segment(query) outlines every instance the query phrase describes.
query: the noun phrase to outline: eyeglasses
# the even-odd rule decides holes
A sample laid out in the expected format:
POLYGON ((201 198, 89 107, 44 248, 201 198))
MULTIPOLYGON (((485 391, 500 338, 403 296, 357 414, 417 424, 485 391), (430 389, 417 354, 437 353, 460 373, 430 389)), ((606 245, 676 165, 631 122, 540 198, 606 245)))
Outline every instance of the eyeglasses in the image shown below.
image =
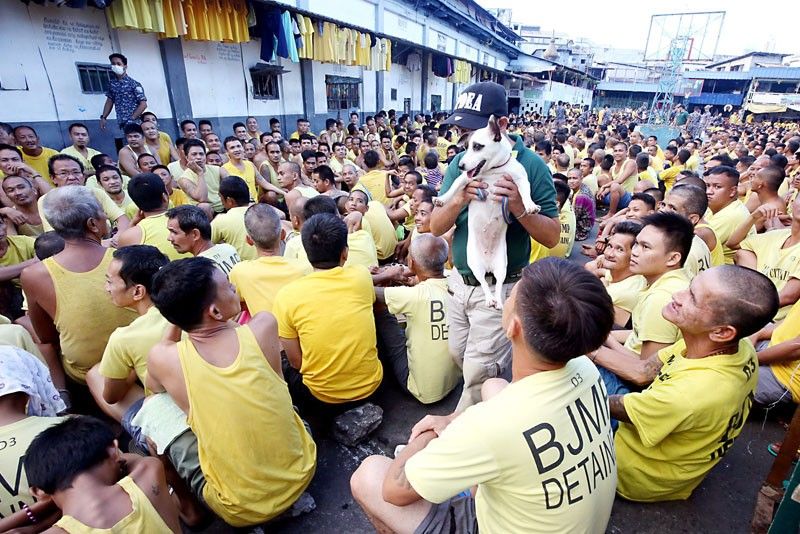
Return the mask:
POLYGON ((55 176, 63 178, 70 176, 83 176, 83 172, 79 170, 66 170, 68 171, 63 171, 56 173, 54 173, 55 176))

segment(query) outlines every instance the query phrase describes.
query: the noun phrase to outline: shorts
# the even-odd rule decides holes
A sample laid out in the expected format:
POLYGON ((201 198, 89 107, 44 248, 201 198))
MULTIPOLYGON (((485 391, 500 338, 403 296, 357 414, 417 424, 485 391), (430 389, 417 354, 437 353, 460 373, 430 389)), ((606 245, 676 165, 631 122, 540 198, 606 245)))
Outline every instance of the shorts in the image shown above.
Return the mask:
MULTIPOLYGON (((630 385, 612 372, 601 366, 597 366, 600 376, 603 381, 608 396, 615 395, 624 395, 632 391, 630 385)), ((618 420, 611 418, 611 425, 612 429, 615 433, 619 424, 618 420)))
POLYGON ((442 503, 432 504, 429 512, 414 532, 414 534, 447 534, 451 533, 466 534, 478 534, 478 526, 474 496, 461 494, 442 503))
POLYGON ((185 431, 172 442, 166 449, 166 454, 179 476, 186 484, 194 495, 201 503, 205 503, 203 496, 203 490, 206 484, 206 480, 200 465, 198 449, 198 441, 193 431, 190 429, 185 431))
POLYGON ((142 434, 141 427, 137 426, 132 423, 133 419, 141 409, 144 401, 144 396, 131 405, 127 411, 123 415, 121 421, 121 425, 126 432, 130 435, 135 445, 142 450, 148 451, 148 446, 144 435, 142 434))
POLYGON ((761 365, 759 368, 757 385, 754 397, 754 401, 763 406, 786 402, 792 402, 793 398, 791 394, 783 384, 779 382, 769 365, 761 365))
MULTIPOLYGON (((618 202, 617 209, 622 209, 627 208, 631 200, 631 195, 629 192, 625 192, 618 202)), ((610 205, 611 193, 607 193, 603 198, 602 202, 607 205, 610 205)))

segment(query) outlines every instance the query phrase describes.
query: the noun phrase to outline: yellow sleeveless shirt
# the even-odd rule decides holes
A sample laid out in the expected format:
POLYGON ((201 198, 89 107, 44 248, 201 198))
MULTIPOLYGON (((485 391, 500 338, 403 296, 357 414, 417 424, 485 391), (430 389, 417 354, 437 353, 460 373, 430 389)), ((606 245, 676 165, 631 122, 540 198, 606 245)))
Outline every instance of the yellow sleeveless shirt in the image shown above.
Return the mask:
MULTIPOLYGON (((626 192, 633 193, 636 184, 639 178, 638 174, 635 172, 625 179, 625 180, 621 185, 626 192)), ((619 173, 616 170, 616 163, 611 169, 611 174, 613 179, 616 180, 619 173)), ((620 172, 624 169, 630 160, 626 158, 622 163, 620 167, 620 172)))
POLYGON ((66 373, 75 380, 85 384, 85 376, 89 369, 100 361, 110 335, 116 328, 130 324, 138 315, 135 311, 115 306, 105 292, 105 276, 113 255, 113 249, 107 249, 101 262, 92 270, 85 272, 72 272, 57 263, 53 257, 45 259, 42 263, 50 274, 55 290, 56 300, 55 325, 59 333, 63 365, 66 373))
POLYGON ((716 238, 716 244, 713 250, 711 250, 711 259, 712 267, 721 265, 725 264, 725 259, 723 250, 721 242, 713 228, 707 224, 699 224, 695 227, 698 229, 706 228, 712 231, 716 238))
POLYGON ((178 353, 186 384, 189 407, 187 422, 198 438, 199 461, 206 480, 202 496, 210 508, 231 526, 240 527, 263 523, 282 513, 300 496, 312 479, 316 465, 316 446, 293 407, 286 383, 269 366, 249 326, 236 328, 239 350, 236 360, 226 368, 217 367, 205 361, 188 338, 177 343, 178 353))
POLYGON ((251 199, 258 200, 258 194, 256 186, 255 173, 255 167, 253 163, 247 160, 243 160, 242 163, 244 167, 244 171, 239 169, 230 161, 221 166, 229 173, 230 176, 236 176, 242 178, 245 182, 247 184, 251 199))
POLYGON ((185 253, 178 253, 172 244, 168 240, 169 231, 167 227, 167 218, 165 213, 148 216, 140 221, 137 226, 141 229, 142 237, 140 244, 151 245, 157 248, 172 261, 179 259, 191 257, 191 254, 185 253))
POLYGON ((117 483, 129 496, 132 504, 132 511, 112 527, 108 529, 94 528, 83 524, 71 516, 65 515, 54 524, 70 534, 100 534, 145 533, 149 534, 172 533, 172 531, 159 514, 147 497, 130 476, 126 476, 117 483))

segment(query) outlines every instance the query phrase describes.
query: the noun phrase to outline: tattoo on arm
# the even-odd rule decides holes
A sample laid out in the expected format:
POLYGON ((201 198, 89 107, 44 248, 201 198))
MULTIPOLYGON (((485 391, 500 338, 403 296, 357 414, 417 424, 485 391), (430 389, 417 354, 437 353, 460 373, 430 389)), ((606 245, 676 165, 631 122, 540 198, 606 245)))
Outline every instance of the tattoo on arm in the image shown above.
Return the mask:
POLYGON ((658 373, 663 366, 663 363, 656 352, 656 354, 649 358, 644 364, 644 378, 648 384, 652 383, 658 375, 658 373))
POLYGON ((153 483, 155 484, 151 484, 151 493, 155 496, 159 496, 160 494, 160 489, 158 485, 158 484, 153 483))
POLYGON ((609 403, 611 416, 619 421, 624 422, 630 423, 631 421, 625 409, 623 399, 624 395, 611 395, 609 398, 609 403))

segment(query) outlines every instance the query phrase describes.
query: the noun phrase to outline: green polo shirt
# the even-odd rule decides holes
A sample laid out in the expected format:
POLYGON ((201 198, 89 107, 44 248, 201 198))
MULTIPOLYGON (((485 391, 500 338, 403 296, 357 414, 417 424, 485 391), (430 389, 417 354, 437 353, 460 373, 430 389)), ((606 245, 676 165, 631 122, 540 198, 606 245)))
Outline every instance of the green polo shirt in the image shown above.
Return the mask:
MULTIPOLYGON (((541 208, 541 215, 553 218, 559 216, 556 200, 556 195, 551 173, 544 161, 534 152, 525 146, 520 136, 508 135, 515 143, 513 149, 516 154, 516 158, 526 170, 531 189, 531 197, 541 208)), ((509 226, 506 234, 507 252, 507 273, 518 272, 528 264, 531 250, 530 236, 521 224, 515 220, 509 226)), ((452 243, 454 265, 462 275, 473 275, 467 264, 468 206, 465 206, 456 219, 456 228, 452 243)), ((464 154, 463 152, 454 157, 446 172, 441 187, 440 194, 445 193, 462 172, 457 166, 464 154)))

